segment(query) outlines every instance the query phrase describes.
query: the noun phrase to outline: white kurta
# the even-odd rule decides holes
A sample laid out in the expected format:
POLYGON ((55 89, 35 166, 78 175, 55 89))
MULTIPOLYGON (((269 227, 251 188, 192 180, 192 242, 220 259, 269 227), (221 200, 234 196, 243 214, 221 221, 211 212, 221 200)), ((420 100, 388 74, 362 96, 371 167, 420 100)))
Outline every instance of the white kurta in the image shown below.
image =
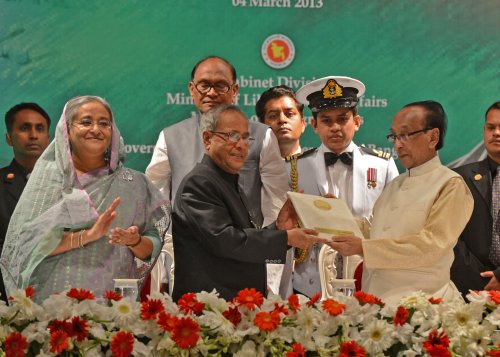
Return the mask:
POLYGON ((442 165, 438 156, 421 165, 406 172, 395 179, 386 187, 374 206, 372 226, 369 239, 363 241, 364 265, 362 287, 363 291, 377 296, 389 304, 397 304, 402 297, 418 290, 446 300, 461 296, 450 279, 450 268, 454 258, 453 249, 459 236, 472 214, 473 200, 470 192, 460 175, 442 165))

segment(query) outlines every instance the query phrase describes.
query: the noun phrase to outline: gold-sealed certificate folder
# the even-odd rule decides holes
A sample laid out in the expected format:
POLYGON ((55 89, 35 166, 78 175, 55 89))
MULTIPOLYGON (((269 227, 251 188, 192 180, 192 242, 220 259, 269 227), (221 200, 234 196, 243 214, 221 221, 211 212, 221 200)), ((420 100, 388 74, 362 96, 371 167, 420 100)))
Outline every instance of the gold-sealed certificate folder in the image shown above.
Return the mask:
POLYGON ((362 238, 363 236, 353 216, 345 202, 340 199, 326 198, 319 196, 305 194, 294 192, 287 192, 288 196, 291 200, 299 219, 300 227, 314 229, 320 232, 320 237, 329 238, 334 235, 354 235, 362 238))

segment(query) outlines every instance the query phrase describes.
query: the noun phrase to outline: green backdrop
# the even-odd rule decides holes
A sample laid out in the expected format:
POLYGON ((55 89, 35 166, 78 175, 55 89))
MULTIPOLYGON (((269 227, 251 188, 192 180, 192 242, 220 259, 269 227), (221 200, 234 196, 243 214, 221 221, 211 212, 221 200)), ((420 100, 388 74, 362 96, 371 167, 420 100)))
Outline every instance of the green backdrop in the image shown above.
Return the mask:
MULTIPOLYGON (((239 78, 273 79, 274 84, 291 84, 314 79, 328 75, 347 75, 363 81, 367 88, 364 104, 359 110, 365 121, 355 139, 358 144, 374 145, 385 150, 393 150, 385 139, 393 114, 405 104, 416 100, 435 99, 443 104, 449 116, 449 131, 441 156, 445 164, 465 154, 481 141, 485 110, 491 103, 500 99, 500 68, 499 64, 500 0, 455 1, 429 0, 414 1, 404 0, 341 1, 337 0, 159 0, 155 1, 37 0, 0 0, 0 107, 2 114, 13 105, 23 101, 35 101, 42 105, 56 123, 65 102, 73 96, 91 94, 105 97, 111 104, 129 151, 127 165, 143 171, 149 162, 153 147, 162 128, 190 116, 195 107, 181 100, 189 97, 187 85, 192 67, 200 58, 213 54, 223 56, 235 65, 239 78), (272 69, 262 60, 261 47, 265 39, 272 34, 284 34, 292 40, 295 48, 295 60, 285 69, 272 69), (302 9, 296 5, 309 5, 302 9)), ((248 115, 254 115, 254 103, 259 94, 268 88, 241 86, 239 103, 248 115)), ((11 149, 3 139, 0 148, 0 165, 4 166, 13 158, 11 149)), ((302 141, 302 146, 317 146, 319 141, 309 126, 302 141)), ((1 132, 4 137, 5 128, 2 124, 1 132)))

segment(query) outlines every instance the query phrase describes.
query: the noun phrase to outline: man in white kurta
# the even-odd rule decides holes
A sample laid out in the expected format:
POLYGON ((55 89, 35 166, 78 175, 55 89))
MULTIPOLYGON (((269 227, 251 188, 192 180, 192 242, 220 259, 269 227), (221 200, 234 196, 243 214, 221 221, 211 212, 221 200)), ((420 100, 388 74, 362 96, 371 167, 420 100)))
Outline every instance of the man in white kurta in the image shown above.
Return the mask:
POLYGON ((460 294, 450 279, 450 268, 454 258, 453 249, 460 234, 471 216, 473 205, 472 196, 461 176, 441 164, 437 152, 442 146, 446 127, 446 119, 444 111, 439 103, 432 101, 410 103, 397 113, 393 121, 388 139, 393 142, 400 161, 408 170, 396 178, 386 187, 374 206, 372 224, 366 241, 354 236, 335 237, 332 246, 344 255, 361 254, 364 258, 364 266, 362 284, 363 291, 378 296, 385 302, 392 305, 398 304, 401 298, 415 291, 420 290, 432 296, 446 300, 460 298, 460 294))

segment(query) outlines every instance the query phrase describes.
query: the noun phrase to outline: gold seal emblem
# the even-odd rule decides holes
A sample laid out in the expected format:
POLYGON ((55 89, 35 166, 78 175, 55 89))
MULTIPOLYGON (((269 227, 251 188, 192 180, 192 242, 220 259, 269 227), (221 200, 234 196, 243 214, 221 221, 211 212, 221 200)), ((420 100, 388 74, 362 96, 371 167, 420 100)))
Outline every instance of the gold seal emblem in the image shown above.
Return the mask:
POLYGON ((323 97, 326 99, 330 99, 340 97, 343 95, 342 87, 333 79, 329 79, 331 80, 328 80, 325 86, 322 91, 323 93, 323 97))
POLYGON ((331 208, 330 204, 329 203, 322 200, 316 200, 312 203, 319 209, 324 210, 330 210, 331 208))
POLYGON ((474 177, 475 180, 478 181, 482 179, 482 175, 480 174, 476 174, 474 177))

